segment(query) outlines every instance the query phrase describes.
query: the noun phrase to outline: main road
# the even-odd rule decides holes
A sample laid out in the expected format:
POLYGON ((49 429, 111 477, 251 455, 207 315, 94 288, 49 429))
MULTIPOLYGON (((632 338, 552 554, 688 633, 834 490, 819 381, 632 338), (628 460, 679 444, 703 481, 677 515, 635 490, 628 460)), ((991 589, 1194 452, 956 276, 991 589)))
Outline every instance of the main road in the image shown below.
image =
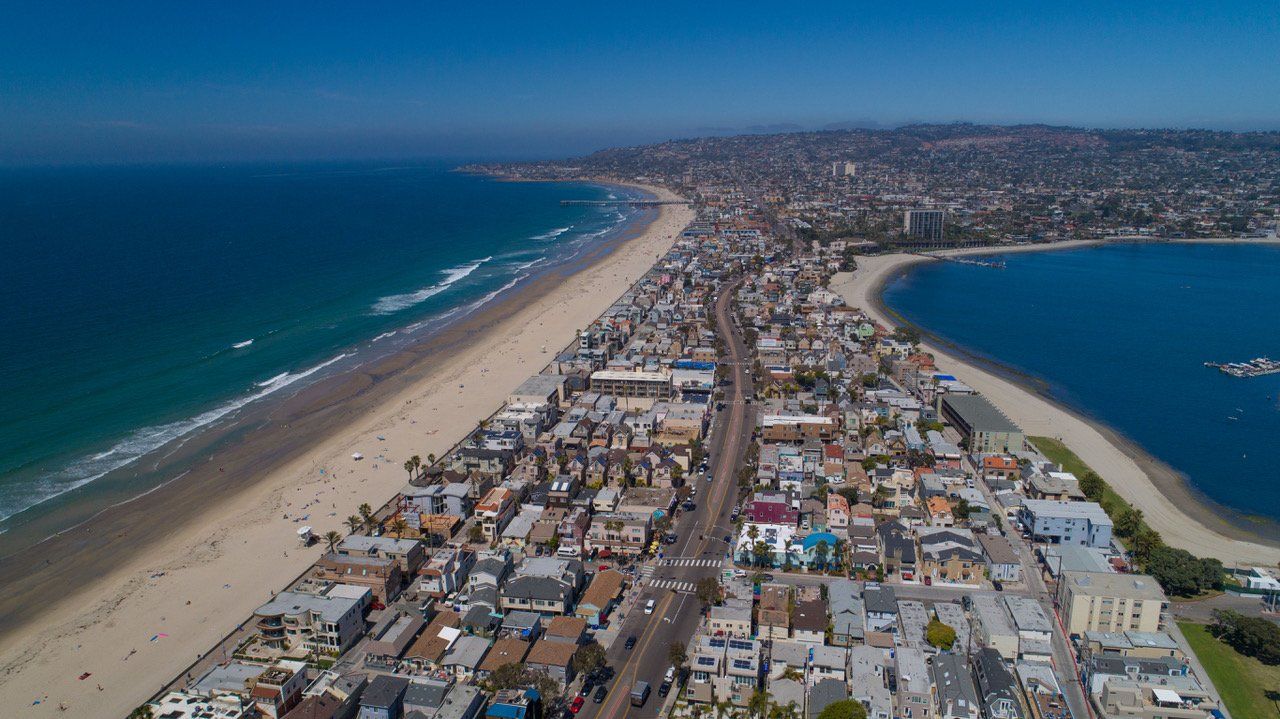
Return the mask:
POLYGON ((710 462, 710 484, 691 471, 687 481, 701 484, 696 508, 680 517, 676 524, 677 542, 666 546, 665 556, 648 579, 640 580, 635 601, 606 657, 616 672, 604 704, 586 703, 578 718, 656 717, 664 700, 656 693, 669 664, 669 646, 676 641, 688 644, 700 620, 701 603, 689 588, 702 578, 717 576, 719 562, 729 550, 723 538, 731 531, 728 517, 738 497, 737 474, 755 427, 754 405, 746 402, 751 393, 750 359, 740 331, 731 318, 732 299, 743 279, 735 279, 722 288, 713 307, 718 333, 725 338, 727 357, 721 359, 730 369, 731 391, 726 394, 725 409, 715 413, 712 430, 705 445, 710 462), (629 693, 636 681, 647 681, 653 692, 644 707, 631 707, 629 693), (647 616, 642 609, 651 598, 655 601, 655 611, 647 616), (624 643, 629 635, 638 638, 634 649, 627 650, 624 643), (664 563, 679 560, 678 566, 664 563), (682 592, 668 587, 683 587, 682 592))

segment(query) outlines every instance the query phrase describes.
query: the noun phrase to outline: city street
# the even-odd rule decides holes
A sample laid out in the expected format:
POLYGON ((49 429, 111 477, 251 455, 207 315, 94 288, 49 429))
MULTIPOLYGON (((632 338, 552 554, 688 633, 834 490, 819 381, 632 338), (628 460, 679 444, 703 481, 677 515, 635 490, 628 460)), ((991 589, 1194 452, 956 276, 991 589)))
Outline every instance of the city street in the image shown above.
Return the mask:
MULTIPOLYGON (((701 605, 692 589, 701 578, 718 576, 716 561, 676 561, 674 565, 658 561, 650 578, 631 590, 637 594, 626 617, 613 621, 623 623, 617 639, 607 652, 608 662, 616 671, 604 704, 587 703, 577 716, 587 718, 656 717, 664 701, 656 692, 669 663, 668 653, 671 642, 689 642, 701 618, 701 605), (628 693, 636 681, 647 681, 653 692, 644 707, 631 707, 628 693), (650 598, 657 602, 652 615, 644 615, 643 607, 650 598), (623 647, 628 636, 635 636, 638 640, 632 651, 623 647), (674 591, 671 585, 683 586, 688 590, 674 591)), ((677 543, 663 547, 665 560, 719 560, 727 553, 723 538, 730 530, 728 516, 738 497, 737 474, 755 425, 755 406, 744 401, 750 394, 749 362, 744 342, 730 315, 731 302, 740 280, 723 288, 714 307, 718 331, 726 338, 727 364, 731 369, 731 384, 726 393, 725 410, 718 413, 705 446, 713 479, 708 485, 701 477, 691 476, 689 481, 701 483, 696 509, 681 516, 676 522, 677 543)))

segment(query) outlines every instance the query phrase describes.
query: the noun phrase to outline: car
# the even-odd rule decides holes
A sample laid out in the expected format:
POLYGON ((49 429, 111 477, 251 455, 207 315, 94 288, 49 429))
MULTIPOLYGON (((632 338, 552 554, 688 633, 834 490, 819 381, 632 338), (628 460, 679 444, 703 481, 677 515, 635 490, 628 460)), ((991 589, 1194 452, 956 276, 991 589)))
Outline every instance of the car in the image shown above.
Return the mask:
POLYGON ((539 557, 543 556, 544 552, 544 547, 541 545, 537 545, 535 552, 535 556, 539 557))
POLYGON ((1003 591, 1003 584, 998 580, 993 580, 992 583, 993 589, 996 591, 1003 591))
POLYGON ((658 693, 660 697, 666 697, 670 690, 672 685, 670 681, 663 681, 660 685, 658 689, 658 693))
POLYGON ((763 573, 765 574, 760 575, 762 581, 767 582, 771 582, 775 581, 774 575, 767 573, 763 573))
POLYGON ((599 572, 603 572, 609 569, 609 565, 600 565, 599 564, 598 569, 599 572))
POLYGON ((732 536, 729 534, 725 534, 727 535, 724 535, 723 541, 728 544, 732 544, 732 536))
POLYGON ((597 687, 593 696, 592 699, 594 703, 598 704, 602 703, 607 696, 608 692, 608 688, 602 684, 601 686, 597 687))
POLYGON ((651 615, 654 613, 656 606, 656 601, 653 599, 649 599, 646 604, 644 610, 644 615, 651 615))
POLYGON ((585 704, 585 698, 581 696, 577 696, 573 701, 570 706, 570 710, 573 714, 577 714, 585 704))
POLYGON ((595 688, 595 684, 589 676, 585 679, 581 688, 578 692, 578 695, 584 697, 589 696, 591 692, 595 688))
POLYGON ((629 635, 624 644, 624 649, 630 650, 634 648, 637 642, 637 639, 635 635, 629 635))

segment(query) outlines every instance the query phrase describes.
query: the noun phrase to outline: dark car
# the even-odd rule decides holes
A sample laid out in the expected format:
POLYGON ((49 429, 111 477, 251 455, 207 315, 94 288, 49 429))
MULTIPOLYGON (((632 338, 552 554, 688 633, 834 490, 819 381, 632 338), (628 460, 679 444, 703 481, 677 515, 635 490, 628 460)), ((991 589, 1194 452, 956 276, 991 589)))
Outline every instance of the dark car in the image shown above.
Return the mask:
POLYGON ((666 697, 671 689, 672 684, 668 681, 663 681, 660 685, 658 689, 658 693, 660 697, 666 697))
POLYGON ((1003 584, 997 580, 993 580, 992 583, 993 589, 997 591, 1003 591, 1003 584))
POLYGON ((635 635, 629 635, 624 644, 624 649, 630 650, 634 648, 637 642, 637 639, 635 635))
POLYGON ((776 580, 773 574, 765 573, 760 575, 761 580, 765 582, 772 582, 776 580))
POLYGON ((592 699, 594 703, 599 704, 604 701, 608 694, 608 688, 602 684, 596 689, 592 699))
POLYGON ((578 693, 579 695, 584 697, 589 696, 591 692, 595 687, 595 683, 589 676, 584 682, 578 693))

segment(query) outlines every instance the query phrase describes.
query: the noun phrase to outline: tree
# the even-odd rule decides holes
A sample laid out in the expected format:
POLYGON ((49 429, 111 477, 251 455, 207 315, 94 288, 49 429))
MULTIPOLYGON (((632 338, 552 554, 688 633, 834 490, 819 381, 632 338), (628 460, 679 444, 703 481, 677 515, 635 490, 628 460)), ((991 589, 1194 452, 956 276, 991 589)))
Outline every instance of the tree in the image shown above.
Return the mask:
POLYGON ((819 541, 815 548, 814 557, 814 563, 821 571, 826 569, 829 556, 829 549, 827 541, 824 539, 819 541))
POLYGON ((1220 589, 1223 585, 1224 568, 1219 560, 1210 558, 1198 558, 1185 550, 1161 545, 1151 548, 1143 569, 1157 580, 1166 593, 1177 596, 1192 596, 1214 589, 1220 589))
POLYGON ((956 630, 935 618, 930 620, 926 628, 926 638, 929 644, 937 648, 946 650, 950 650, 956 641, 956 630))
POLYGON ((154 712, 150 704, 143 704, 136 708, 129 714, 128 719, 154 719, 154 712))
POLYGON ((679 669, 684 667, 687 661, 687 650, 685 644, 679 641, 676 641, 669 644, 668 651, 668 659, 672 665, 679 669))
POLYGON ((749 713, 762 719, 767 715, 770 702, 770 695, 765 691, 757 687, 752 693, 749 699, 747 708, 749 713))
POLYGON ((415 467, 412 459, 407 459, 402 466, 408 474, 411 481, 414 477, 414 473, 415 467))
POLYGON ((763 567, 768 565, 771 556, 771 552, 768 544, 762 540, 754 542, 752 549, 753 565, 759 567, 763 567))
POLYGON ((866 719, 866 711, 864 706, 859 701, 851 699, 846 699, 834 702, 823 709, 818 715, 818 719, 866 719))
POLYGON ((412 462, 414 474, 420 476, 420 472, 422 465, 422 461, 420 455, 413 455, 410 459, 411 464, 412 462))
POLYGON ((437 458, 434 453, 428 453, 427 457, 427 461, 428 465, 435 465, 437 458))
POLYGON ((358 533, 364 526, 364 520, 357 515, 351 515, 346 519, 344 523, 352 534, 358 533))
POLYGON ((721 588, 719 583, 714 577, 705 577, 697 581, 695 588, 696 596, 702 603, 705 608, 719 603, 721 596, 721 588))
POLYGON ((1131 507, 1126 507, 1118 513, 1114 521, 1114 531, 1118 536, 1126 538, 1135 536, 1142 524, 1142 510, 1131 507))
POLYGON ((373 514, 373 508, 367 503, 362 503, 357 510, 367 528, 371 529, 374 527, 373 514))
POLYGON ((1152 555, 1159 547, 1163 546, 1163 541, 1159 533, 1147 527, 1143 527, 1134 538, 1134 555, 1138 562, 1143 564, 1147 563, 1152 555))
POLYGON ((1280 664, 1280 626, 1264 618, 1247 616, 1228 610, 1215 610, 1213 623, 1208 628, 1212 635, 1232 647, 1241 654, 1255 658, 1264 664, 1273 665, 1280 664))
POLYGON ((605 665, 606 655, 604 648, 597 641, 591 641, 578 649, 574 654, 572 660, 572 666, 577 673, 589 673, 605 665))
POLYGON ((484 540, 484 529, 478 524, 473 524, 470 529, 468 534, 469 540, 473 543, 478 543, 484 540))
POLYGON ((337 544, 342 540, 342 535, 338 532, 330 529, 324 536, 324 538, 330 553, 335 552, 337 544))
POLYGON ((391 522, 391 527, 392 531, 398 539, 402 539, 409 526, 407 521, 402 516, 398 516, 391 522))
POLYGON ((1087 471, 1079 481, 1079 488, 1083 494, 1091 500, 1097 502, 1101 500, 1105 492, 1105 483, 1100 476, 1091 471, 1087 471))

